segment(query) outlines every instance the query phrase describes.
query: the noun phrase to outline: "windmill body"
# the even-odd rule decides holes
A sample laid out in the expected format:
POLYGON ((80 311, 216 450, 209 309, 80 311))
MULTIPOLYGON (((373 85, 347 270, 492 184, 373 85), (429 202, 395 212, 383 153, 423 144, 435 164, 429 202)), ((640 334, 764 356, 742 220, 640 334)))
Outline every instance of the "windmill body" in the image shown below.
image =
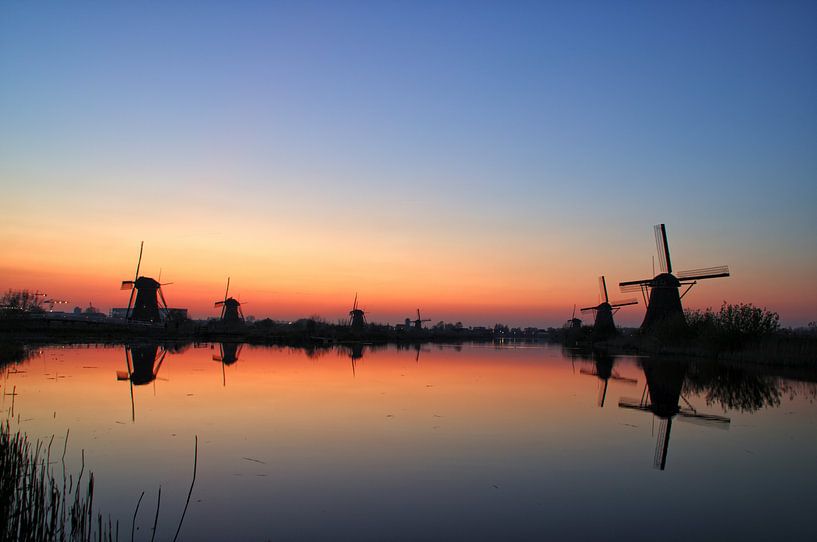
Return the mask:
POLYGON ((159 298, 161 286, 159 282, 152 278, 148 277, 138 277, 133 286, 136 290, 136 297, 132 311, 129 318, 132 320, 155 323, 161 321, 160 304, 159 298))
POLYGON ((350 318, 350 324, 351 328, 355 331, 362 331, 365 326, 365 312, 361 309, 354 309, 349 312, 350 318))
POLYGON ((645 279, 623 282, 619 283, 622 292, 641 291, 647 304, 646 314, 641 326, 641 330, 648 331, 653 330, 659 325, 671 324, 681 326, 686 325, 681 300, 686 293, 700 280, 731 276, 727 266, 720 266, 673 273, 665 224, 655 225, 656 245, 658 252, 661 273, 650 279, 645 279), (681 287, 686 287, 682 294, 681 287))
POLYGON ((222 323, 229 324, 240 324, 244 322, 244 317, 241 308, 241 302, 232 297, 228 297, 230 283, 230 279, 228 276, 225 294, 223 300, 215 302, 214 307, 217 308, 222 307, 220 318, 222 323))
POLYGON ((353 307, 349 312, 350 321, 349 319, 351 330, 355 332, 360 332, 364 329, 366 324, 365 315, 365 311, 357 306, 357 293, 354 300, 353 307))
POLYGON ((222 321, 227 322, 232 322, 234 323, 243 321, 243 317, 240 313, 240 302, 235 299, 231 297, 224 301, 224 310, 222 318, 222 321))
POLYGON ((660 323, 672 322, 681 325, 685 324, 680 292, 681 282, 675 277, 668 273, 662 273, 653 279, 650 286, 647 309, 641 329, 651 329, 660 323))
POLYGON ((432 320, 430 319, 422 319, 421 317, 420 310, 418 307, 417 312, 417 319, 413 321, 414 329, 418 330, 422 330, 423 328, 423 323, 425 322, 429 322, 432 320))
POLYGON ((621 307, 630 305, 637 304, 637 300, 633 299, 611 302, 609 302, 605 276, 601 276, 599 279, 600 296, 603 301, 596 306, 581 308, 582 313, 595 312, 593 331, 595 338, 607 338, 616 335, 618 332, 614 322, 613 316, 621 307))
POLYGON ((140 252, 134 279, 129 281, 122 281, 121 290, 131 290, 126 316, 126 320, 133 320, 142 322, 155 323, 162 321, 162 310, 166 316, 168 311, 166 302, 164 298, 160 282, 152 278, 139 275, 144 244, 143 241, 140 246, 140 252))

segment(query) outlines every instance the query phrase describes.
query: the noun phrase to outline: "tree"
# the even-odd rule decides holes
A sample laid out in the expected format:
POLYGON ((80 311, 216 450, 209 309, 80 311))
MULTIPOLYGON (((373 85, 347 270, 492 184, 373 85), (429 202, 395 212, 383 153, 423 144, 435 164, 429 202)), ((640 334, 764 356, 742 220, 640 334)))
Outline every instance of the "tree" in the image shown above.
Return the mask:
POLYGON ((9 311, 40 312, 44 312, 41 306, 41 294, 24 289, 22 290, 13 290, 9 289, 0 299, 0 308, 9 311))

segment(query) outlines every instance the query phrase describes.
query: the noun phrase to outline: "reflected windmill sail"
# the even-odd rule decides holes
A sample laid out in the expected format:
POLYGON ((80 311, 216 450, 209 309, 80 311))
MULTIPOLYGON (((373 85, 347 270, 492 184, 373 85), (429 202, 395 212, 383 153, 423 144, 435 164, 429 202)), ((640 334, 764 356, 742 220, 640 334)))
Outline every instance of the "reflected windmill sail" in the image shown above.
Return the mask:
POLYGON ((637 384, 637 380, 619 375, 614 369, 616 357, 600 351, 594 351, 593 356, 594 366, 590 369, 584 368, 580 369, 580 374, 596 376, 600 380, 602 385, 599 392, 598 405, 602 409, 604 406, 608 389, 609 381, 613 380, 632 385, 637 384))

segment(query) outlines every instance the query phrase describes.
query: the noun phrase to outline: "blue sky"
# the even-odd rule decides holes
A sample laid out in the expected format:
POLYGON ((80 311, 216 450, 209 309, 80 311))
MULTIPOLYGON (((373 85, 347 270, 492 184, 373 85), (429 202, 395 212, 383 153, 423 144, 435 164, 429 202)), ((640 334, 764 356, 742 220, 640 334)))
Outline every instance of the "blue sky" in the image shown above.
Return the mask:
MULTIPOLYGON (((88 214, 106 222, 125 215, 135 230, 118 232, 131 243, 143 225, 172 214, 193 230, 232 241, 229 228, 242 219, 217 216, 225 206, 253 225, 277 231, 311 230, 317 238, 343 233, 355 239, 380 230, 413 250, 427 240, 434 251, 486 242, 506 244, 506 257, 531 274, 556 258, 576 259, 578 282, 612 267, 625 279, 648 262, 650 225, 664 221, 696 257, 687 267, 730 263, 751 271, 749 282, 734 281, 733 296, 749 298, 782 267, 801 291, 788 293, 787 305, 803 298, 793 320, 802 320, 817 297, 810 279, 817 271, 814 208, 817 196, 817 10, 815 2, 474 2, 64 3, 6 2, 0 11, 0 179, 14 209, 46 205, 56 219, 88 214), (136 185, 157 195, 157 208, 144 212, 122 207, 136 185), (557 241, 571 250, 535 252, 525 247, 557 241)), ((30 219, 14 213, 0 221, 1 232, 22 242, 30 219)), ((363 241, 368 252, 382 245, 363 241)))

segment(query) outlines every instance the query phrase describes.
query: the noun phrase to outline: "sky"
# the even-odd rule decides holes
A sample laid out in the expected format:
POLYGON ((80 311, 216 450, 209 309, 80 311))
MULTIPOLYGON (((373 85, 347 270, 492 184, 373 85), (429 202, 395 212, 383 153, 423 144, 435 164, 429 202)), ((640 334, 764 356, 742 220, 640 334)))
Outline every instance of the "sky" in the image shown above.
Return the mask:
MULTIPOLYGON (((214 316, 228 276, 246 314, 288 320, 317 314, 331 322, 346 316, 356 292, 371 321, 398 323, 421 307, 424 318, 479 325, 559 326, 579 307, 598 303, 597 276, 606 275, 613 298, 619 297, 615 283, 652 276, 653 224, 666 223, 674 269, 730 265, 732 277, 701 282, 683 300, 691 309, 745 301, 778 311, 785 326, 817 321, 817 2, 173 2, 6 2, 0 4, 0 244, 0 289, 31 288, 84 307, 90 302, 103 310, 128 304, 119 281, 133 279, 141 240, 146 242, 141 274, 161 278, 169 305, 189 308, 194 317, 214 316)), ((637 326, 645 314, 643 304, 620 311, 618 323, 637 326)))

